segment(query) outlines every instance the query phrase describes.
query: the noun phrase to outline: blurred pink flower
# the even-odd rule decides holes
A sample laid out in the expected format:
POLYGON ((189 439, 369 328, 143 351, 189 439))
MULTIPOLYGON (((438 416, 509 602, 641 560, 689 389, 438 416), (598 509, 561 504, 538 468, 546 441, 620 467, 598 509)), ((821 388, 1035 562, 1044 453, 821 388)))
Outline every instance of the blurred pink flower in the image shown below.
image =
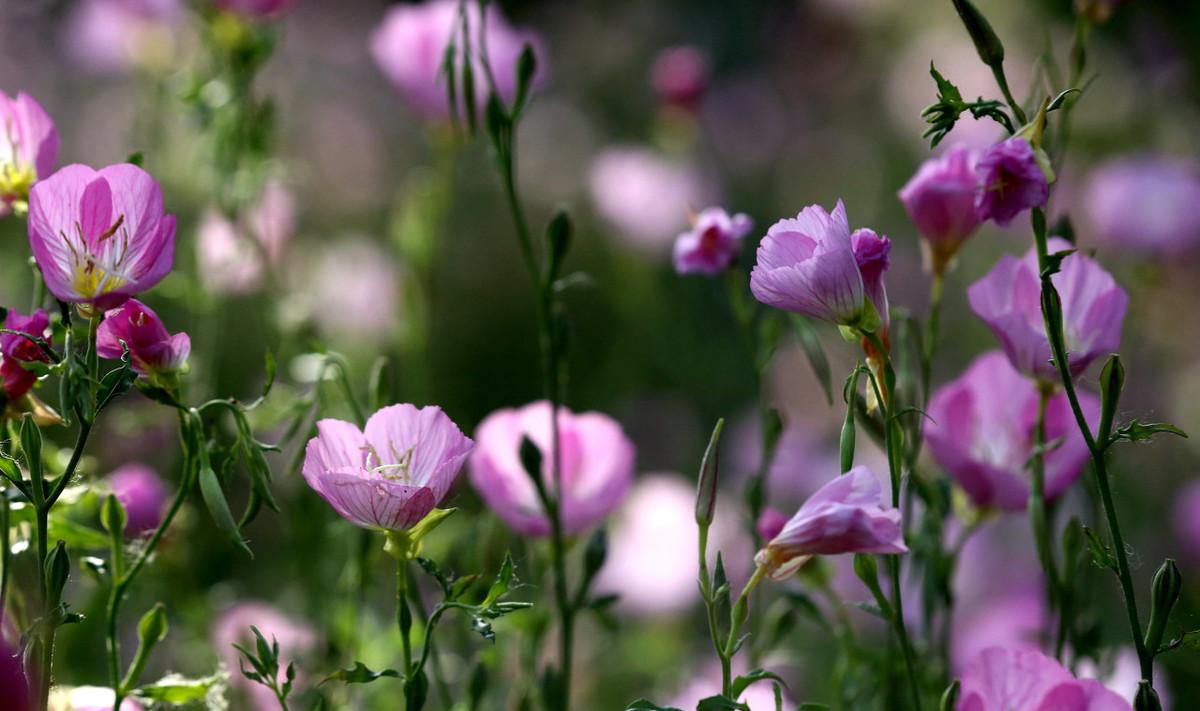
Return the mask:
MULTIPOLYGON (((9 400, 17 400, 24 396, 34 385, 37 379, 36 374, 22 367, 21 362, 48 362, 49 358, 39 347, 23 336, 5 333, 0 335, 0 378, 3 384, 3 396, 9 400)), ((49 325, 49 319, 45 310, 39 309, 27 317, 14 310, 9 310, 3 323, 5 329, 22 332, 37 337, 49 338, 46 332, 49 325)))
POLYGON ((655 91, 661 101, 668 105, 686 109, 694 109, 698 104, 709 84, 710 70, 708 57, 704 51, 694 46, 682 45, 661 50, 655 57, 651 72, 651 81, 655 91))
MULTIPOLYGON (((447 81, 443 69, 447 45, 453 35, 455 39, 455 63, 461 67, 464 51, 461 33, 455 28, 459 18, 457 0, 433 0, 419 5, 402 4, 391 7, 370 38, 370 51, 375 61, 411 108, 427 118, 444 120, 450 117, 447 81)), ((539 64, 533 82, 536 87, 544 82, 546 57, 540 38, 532 31, 511 27, 495 4, 488 5, 486 11, 486 37, 480 34, 480 17, 477 3, 465 3, 469 23, 476 108, 482 109, 489 92, 487 79, 478 55, 481 50, 481 39, 486 41, 489 62, 500 98, 509 103, 515 96, 517 87, 516 70, 518 59, 527 43, 533 46, 539 64)), ((456 101, 464 101, 460 85, 456 101)), ((460 105, 458 111, 460 117, 465 109, 460 105)))
MULTIPOLYGON (((978 356, 959 378, 939 387, 930 397, 926 435, 930 450, 941 467, 955 480, 978 508, 992 506, 1008 511, 1024 511, 1029 497, 1028 463, 1034 452, 1034 439, 1039 401, 1038 386, 1015 370, 1007 358, 997 350, 978 356)), ((1049 400, 1046 413, 1046 442, 1061 441, 1059 445, 1045 453, 1044 494, 1049 501, 1055 499, 1075 482, 1090 457, 1065 394, 1057 391, 1049 400)), ((1093 424, 1098 421, 1100 408, 1098 398, 1081 390, 1078 395, 1084 414, 1093 424)))
POLYGON ((10 99, 4 92, 0 92, 0 218, 7 216, 12 210, 14 202, 25 201, 34 182, 49 176, 53 170, 59 147, 58 133, 52 120, 38 102, 23 92, 10 99))
POLYGON ((125 346, 129 349, 131 368, 142 376, 168 375, 184 370, 191 347, 190 337, 185 333, 170 334, 155 312, 140 301, 131 298, 117 309, 108 312, 97 330, 96 352, 100 357, 112 360, 120 360, 125 346))
POLYGON ((282 270, 292 290, 292 300, 287 304, 313 319, 322 335, 329 340, 338 342, 343 350, 362 344, 380 344, 392 338, 401 326, 400 284, 404 277, 390 255, 375 243, 359 237, 343 237, 325 247, 310 251, 295 250, 301 262, 300 268, 282 270))
POLYGON ((1182 548, 1186 557, 1191 563, 1200 565, 1200 481, 1193 481, 1182 488, 1176 495, 1172 510, 1171 521, 1177 544, 1182 548))
POLYGON ((962 685, 957 711, 1012 711, 1019 708, 1034 711, 1130 711, 1130 704, 1095 680, 1078 680, 1054 660, 1035 650, 992 647, 983 651, 967 667, 961 679, 962 685))
MULTIPOLYGON (((85 686, 73 687, 56 686, 52 689, 49 704, 50 711, 112 711, 115 695, 112 689, 104 687, 85 686)), ((120 707, 121 711, 143 711, 143 707, 134 700, 125 698, 120 707)))
POLYGON ((744 237, 753 228, 753 222, 747 215, 740 213, 730 216, 723 208, 709 206, 696 216, 692 229, 679 235, 674 245, 674 265, 678 274, 700 273, 711 276, 721 273, 736 260, 744 237))
POLYGON ((155 471, 146 465, 138 462, 131 462, 120 467, 108 475, 108 481, 113 493, 125 509, 127 520, 125 531, 127 536, 139 536, 155 530, 161 523, 169 494, 161 479, 155 471))
POLYGON ((560 406, 557 415, 561 463, 560 482, 553 481, 551 409, 547 401, 538 401, 517 409, 499 410, 486 417, 476 430, 478 446, 471 457, 470 481, 490 508, 513 529, 526 536, 546 536, 552 531, 531 478, 521 464, 519 450, 523 437, 528 437, 542 452, 542 476, 550 493, 558 497, 564 533, 571 535, 581 533, 611 513, 624 499, 633 478, 635 454, 633 445, 615 420, 597 412, 574 413, 560 406))
MULTIPOLYGON (((709 673, 692 679, 672 698, 668 706, 684 709, 695 709, 701 700, 721 694, 721 670, 714 669, 709 673)), ((773 685, 768 679, 748 686, 737 700, 749 707, 750 711, 772 711, 776 709, 773 685)), ((791 708, 792 704, 785 690, 783 696, 784 708, 791 708)), ((735 674, 742 673, 746 670, 740 671, 735 670, 735 674)))
POLYGON ((164 215, 161 188, 147 172, 131 164, 112 165, 97 171, 79 164, 68 166, 34 185, 30 193, 29 234, 31 248, 49 291, 62 301, 84 304, 100 309, 115 308, 131 296, 155 286, 171 269, 174 255, 176 222, 174 215, 164 215))
POLYGON ((20 653, 0 636, 0 698, 4 699, 6 711, 29 711, 32 707, 29 701, 27 683, 24 673, 20 653))
MULTIPOLYGON (((211 630, 211 640, 222 663, 231 671, 230 684, 245 690, 257 711, 275 711, 279 705, 272 692, 262 685, 249 681, 237 671, 240 667, 240 655, 233 644, 253 645, 254 637, 250 627, 257 627, 269 643, 273 637, 279 643, 281 668, 286 669, 287 664, 317 651, 318 636, 310 625, 289 616, 272 606, 258 601, 238 602, 220 613, 211 630)), ((303 683, 302 671, 297 678, 297 682, 303 683)))
MULTIPOLYGON (((1140 664, 1135 650, 1129 647, 1122 647, 1109 654, 1100 666, 1089 658, 1078 659, 1076 667, 1080 677, 1095 678, 1111 691, 1120 695, 1132 704, 1135 700, 1141 677, 1140 664)), ((1162 673, 1162 667, 1158 666, 1154 671, 1154 685, 1163 709, 1178 708, 1173 705, 1162 673)))
POLYGON ((456 478, 473 446, 472 442, 438 406, 419 408, 409 404, 398 404, 381 409, 369 418, 364 431, 349 422, 325 418, 317 423, 318 435, 308 442, 302 472, 306 482, 344 518, 361 527, 386 531, 407 530, 419 522, 443 499, 456 478))
POLYGON ((789 520, 787 515, 777 509, 767 506, 762 511, 758 519, 755 524, 755 529, 759 537, 766 541, 770 541, 780 534, 789 520))
POLYGON ((1103 245, 1121 250, 1165 254, 1173 254, 1195 250, 1200 246, 1200 170, 1195 163, 1176 158, 1142 156, 1116 160, 1102 165, 1091 172, 1086 181, 1082 198, 1082 211, 1096 238, 1103 245))
POLYGON ((864 466, 858 466, 830 481, 805 502, 779 533, 756 557, 757 564, 765 567, 774 579, 786 579, 812 557, 818 555, 835 555, 847 553, 871 553, 890 554, 906 552, 898 509, 884 509, 881 500, 882 487, 874 475, 864 466))
POLYGON ((1019 214, 1028 209, 1045 205, 1050 194, 1047 178, 1037 160, 1034 149, 1025 138, 1013 137, 1000 142, 987 149, 978 160, 975 168, 980 187, 976 200, 976 212, 980 220, 992 220, 1005 227, 1019 214))
POLYGON ((298 0, 213 0, 214 5, 221 9, 255 19, 274 19, 291 10, 298 0))
POLYGON ((274 266, 278 265, 295 232, 295 210, 294 199, 286 187, 275 181, 267 183, 257 202, 246 212, 240 225, 236 225, 214 208, 205 212, 199 225, 196 244, 201 279, 208 290, 215 293, 236 294, 250 293, 259 287, 263 271, 263 256, 274 266))
POLYGON ((980 224, 975 208, 978 181, 975 170, 977 154, 968 148, 959 146, 952 148, 941 156, 928 159, 899 192, 899 197, 909 217, 928 246, 932 266, 936 272, 942 271, 945 265, 957 252, 962 243, 972 235, 980 224))
MULTIPOLYGON (((1058 370, 1052 365, 1050 347, 1045 331, 1041 306, 1039 273, 1035 249, 1031 249, 1023 258, 1003 256, 988 274, 968 288, 967 295, 972 309, 990 328, 1014 366, 1026 375, 1050 382, 1058 380, 1058 370)), ((1071 374, 1077 377, 1095 360, 1116 351, 1120 343, 1121 330, 1129 296, 1098 263, 1084 254, 1074 253, 1062 260, 1061 271, 1051 278, 1061 297, 1065 343, 1071 374)), ((1069 242, 1060 238, 1050 238, 1047 251, 1051 254, 1074 248, 1069 242)))
POLYGON ((247 224, 250 234, 257 240, 272 263, 278 263, 296 231, 296 210, 295 199, 288 187, 278 180, 268 180, 254 205, 251 206, 246 215, 247 224))
POLYGON ((175 51, 177 29, 184 17, 184 6, 181 0, 80 0, 73 7, 64 25, 60 42, 64 50, 80 69, 92 73, 124 73, 140 67, 162 67, 168 65, 175 51))

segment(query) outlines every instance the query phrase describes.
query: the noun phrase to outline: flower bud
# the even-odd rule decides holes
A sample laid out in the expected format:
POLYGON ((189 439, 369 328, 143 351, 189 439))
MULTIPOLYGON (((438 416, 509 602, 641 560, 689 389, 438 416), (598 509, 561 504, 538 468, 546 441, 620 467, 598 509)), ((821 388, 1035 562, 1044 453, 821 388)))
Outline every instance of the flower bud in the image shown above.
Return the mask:
POLYGON ((1157 694, 1149 682, 1145 680, 1140 680, 1134 703, 1134 707, 1135 711, 1162 711, 1162 706, 1157 694))
POLYGON ((977 49, 980 59, 989 66, 995 68, 1002 65, 1005 53, 1003 45, 986 18, 970 0, 953 0, 953 4, 977 49))
POLYGON ((960 681, 956 679, 945 691, 942 696, 939 705, 939 711, 954 711, 960 692, 960 681))
POLYGON ((1182 583, 1181 575, 1173 559, 1167 558, 1155 574, 1152 583, 1151 614, 1144 641, 1147 651, 1151 654, 1155 654, 1161 644, 1163 635, 1171 610, 1180 596, 1182 583))
POLYGON ((165 637, 168 631, 168 624, 164 604, 158 603, 142 617, 138 626, 138 632, 140 643, 147 652, 165 637))
POLYGON ((1096 435, 1102 447, 1108 440, 1111 432, 1113 421, 1125 381, 1125 370, 1118 354, 1113 353, 1107 360, 1100 375, 1100 383, 1102 399, 1102 408, 1100 425, 1096 435))
POLYGON ((45 562, 45 571, 47 582, 47 600, 49 608, 55 606, 61 601, 63 589, 70 575, 70 559, 63 540, 59 540, 56 546, 49 554, 45 562))
POLYGON ((122 535, 126 526, 127 518, 126 512, 119 499, 115 494, 110 493, 105 499, 102 505, 101 512, 101 524, 104 529, 111 534, 122 535))
POLYGON ((724 423, 724 419, 719 419, 715 426, 701 462, 697 491, 695 518, 698 525, 704 527, 711 525, 714 516, 718 485, 720 438, 724 423))

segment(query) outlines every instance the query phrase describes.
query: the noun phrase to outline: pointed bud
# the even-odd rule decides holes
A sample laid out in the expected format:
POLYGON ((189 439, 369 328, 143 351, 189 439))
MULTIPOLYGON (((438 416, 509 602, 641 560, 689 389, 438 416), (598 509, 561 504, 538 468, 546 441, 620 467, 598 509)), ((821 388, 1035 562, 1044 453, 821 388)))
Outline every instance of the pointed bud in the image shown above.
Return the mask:
POLYGON ((1140 680, 1134 704, 1135 711, 1162 711, 1162 706, 1157 694, 1148 681, 1144 680, 1140 680))
POLYGON ((549 278, 552 282, 557 278, 561 270, 561 266, 569 248, 572 230, 572 224, 569 214, 564 210, 559 209, 554 215, 547 227, 547 241, 549 249, 549 278))
POLYGON ((123 535, 127 521, 127 515, 123 506, 115 494, 111 493, 106 496, 101 509, 101 526, 114 537, 123 535))
POLYGON ((519 457, 523 468, 528 475, 537 482, 540 482, 542 475, 542 466, 543 456, 539 447, 527 436, 523 436, 520 444, 519 453, 519 457))
POLYGON ((960 681, 955 679, 951 685, 946 689, 941 698, 939 705, 939 711, 955 711, 956 705, 960 691, 960 681))
POLYGON ((698 480, 695 518, 698 525, 704 527, 711 525, 714 517, 718 486, 719 472, 719 461, 720 439, 724 424, 724 419, 719 419, 715 426, 702 459, 698 480))
POLYGON ((606 530, 600 526, 589 539, 585 550, 584 561, 584 580, 590 582, 603 566, 607 556, 608 540, 606 530))
POLYGON ((1097 437, 1102 446, 1108 442, 1111 435, 1112 426, 1125 381, 1125 370, 1118 354, 1112 354, 1106 362, 1101 373, 1100 380, 1102 408, 1100 423, 1097 433, 1097 437))
POLYGON ((20 433, 21 446, 32 484, 32 491, 35 497, 34 503, 39 505, 44 497, 44 482, 42 460, 42 438, 39 427, 31 414, 25 413, 22 418, 20 433))
POLYGON ((56 606, 62 600, 62 593, 70 574, 70 559, 63 540, 59 540, 56 546, 48 555, 44 565, 45 574, 47 582, 47 599, 48 607, 56 606))
POLYGON ((1151 614, 1144 641, 1146 649, 1150 654, 1156 654, 1161 644, 1168 619, 1173 607, 1180 596, 1182 584, 1181 575, 1173 559, 1167 558, 1155 574, 1152 583, 1151 614))
POLYGON ((1005 52, 1003 45, 987 19, 970 0, 953 0, 954 5, 976 48, 980 58, 984 63, 993 68, 998 67, 1003 63, 1005 52))
POLYGON ((168 631, 168 623, 164 605, 160 601, 141 618, 138 627, 138 632, 140 643, 147 651, 163 639, 168 631))

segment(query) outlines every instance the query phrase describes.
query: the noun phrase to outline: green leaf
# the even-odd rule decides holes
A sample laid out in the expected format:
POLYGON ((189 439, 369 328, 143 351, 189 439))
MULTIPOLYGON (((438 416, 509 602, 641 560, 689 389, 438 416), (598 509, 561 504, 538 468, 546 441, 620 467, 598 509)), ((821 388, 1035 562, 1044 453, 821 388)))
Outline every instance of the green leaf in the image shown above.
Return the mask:
POLYGON ((233 518, 215 473, 210 466, 203 466, 200 470, 199 481, 202 497, 212 517, 218 528, 230 542, 253 558, 253 554, 242 538, 236 523, 233 518))
POLYGON ((319 684, 324 684, 330 681, 340 681, 347 684, 357 684, 370 683, 384 677, 395 678, 400 678, 400 673, 393 669, 386 669, 379 671, 373 671, 360 661, 355 661, 353 667, 338 670, 323 679, 319 684))
POLYGON ((516 579, 515 574, 515 566, 510 552, 506 552, 500 570, 485 599, 480 603, 479 607, 484 608, 492 606, 499 598, 510 590, 516 579))
POLYGON ((143 151, 136 151, 128 156, 126 160, 127 163, 140 167, 144 167, 145 156, 143 151))
POLYGON ((775 682, 786 688, 786 684, 781 677, 774 673, 760 668, 751 671, 744 675, 740 675, 733 680, 731 691, 734 698, 740 698, 742 694, 748 687, 757 682, 766 680, 775 682))
POLYGON ((1187 434, 1173 425, 1166 423, 1144 423, 1134 420, 1119 429, 1112 435, 1112 441, 1127 441, 1131 442, 1148 441, 1158 434, 1163 433, 1172 434, 1184 438, 1188 438, 1187 434))
POLYGON ((625 711, 683 711, 676 707, 661 706, 645 698, 640 698, 627 706, 625 711))
POLYGON ((812 370, 823 390, 828 404, 832 405, 833 401, 832 395, 831 368, 818 336, 816 330, 808 319, 800 316, 794 316, 792 321, 797 337, 812 370))
POLYGON ((750 711, 750 707, 746 704, 731 700, 723 696, 711 696, 701 700, 697 706, 697 711, 750 711))
POLYGON ((1107 545, 1102 541, 1094 530, 1084 525, 1082 529, 1087 545, 1093 561, 1099 568, 1106 568, 1116 572, 1118 569, 1117 562, 1113 554, 1107 545))
POLYGON ((100 382, 97 399, 97 412, 101 411, 114 399, 130 390, 138 376, 132 369, 130 364, 128 348, 123 346, 124 350, 121 359, 121 365, 111 370, 103 376, 100 382))
POLYGON ((1046 108, 1047 113, 1057 110, 1063 106, 1069 96, 1073 93, 1082 93, 1081 89, 1073 87, 1063 91, 1053 98, 1049 103, 1046 108))
POLYGON ((50 516, 48 531, 50 538, 62 540, 70 547, 74 549, 97 550, 107 549, 111 543, 108 535, 96 529, 78 523, 65 516, 50 516))
POLYGON ((226 679, 225 674, 215 674, 205 678, 191 679, 175 674, 171 674, 154 683, 141 686, 132 693, 141 700, 178 705, 205 701, 210 691, 224 686, 226 679))

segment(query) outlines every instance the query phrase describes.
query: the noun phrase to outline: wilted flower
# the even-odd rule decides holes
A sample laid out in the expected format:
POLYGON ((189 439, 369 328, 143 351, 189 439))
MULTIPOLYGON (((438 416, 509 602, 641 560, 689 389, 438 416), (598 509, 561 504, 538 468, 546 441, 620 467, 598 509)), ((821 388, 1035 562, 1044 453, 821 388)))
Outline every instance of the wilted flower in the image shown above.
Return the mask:
POLYGON ((289 10, 296 4, 296 0, 213 0, 214 5, 224 10, 255 19, 271 19, 276 18, 289 10))
MULTIPOLYGON (((56 686, 51 691, 48 707, 48 711, 112 711, 115 699, 115 694, 111 688, 90 686, 72 687, 56 686)), ((125 698, 120 707, 121 711, 143 711, 143 707, 134 700, 125 698)))
POLYGON ((980 220, 992 220, 1005 227, 1019 214, 1028 209, 1045 205, 1049 195, 1048 181, 1031 144, 1023 137, 1013 137, 996 144, 983 153, 977 162, 975 170, 980 185, 976 200, 976 212, 980 220))
MULTIPOLYGON (((967 293, 972 310, 989 326, 1014 366, 1026 375, 1047 381, 1056 381, 1059 373, 1051 361, 1050 345, 1046 335, 1041 307, 1041 289, 1036 253, 1032 248, 1022 259, 1011 256, 1002 257, 987 275, 969 287, 967 293)), ((1115 351, 1119 345, 1122 324, 1128 301, 1128 295, 1099 264, 1083 254, 1074 253, 1062 260, 1061 271, 1053 275, 1052 280, 1061 298, 1063 327, 1071 375, 1078 376, 1096 359, 1115 351)), ((1052 254, 1072 248, 1071 244, 1061 238, 1050 238, 1047 251, 1052 254)))
POLYGON ((81 0, 72 5, 70 14, 65 21, 60 42, 64 52, 72 58, 79 69, 93 73, 123 73, 139 68, 165 69, 170 66, 176 50, 176 30, 184 16, 184 3, 179 0, 81 0))
POLYGON ((1107 163, 1094 170, 1087 179, 1082 198, 1083 212, 1097 239, 1105 245, 1117 249, 1166 254, 1185 252, 1200 248, 1200 168, 1187 161, 1162 157, 1135 157, 1107 163))
POLYGON ((124 509, 127 517, 125 531, 128 536, 139 536, 155 530, 161 523, 168 495, 168 491, 156 472, 145 464, 134 462, 120 467, 108 476, 108 481, 113 493, 124 509))
MULTIPOLYGON (((1018 511, 1026 507, 1029 496, 1028 463, 1034 452, 1035 431, 1040 397, 1037 385, 1017 372, 1002 353, 994 351, 979 356, 958 379, 943 385, 932 394, 928 408, 930 421, 926 427, 926 436, 931 452, 940 465, 964 490, 976 506, 1018 511)), ((1044 496, 1048 499, 1055 499, 1078 478, 1089 454, 1065 394, 1060 392, 1050 396, 1046 412, 1046 442, 1060 441, 1059 445, 1045 452, 1044 496)), ((1099 419, 1099 401, 1094 395, 1081 390, 1078 395, 1082 409, 1093 424, 1099 419)))
POLYGON ((471 459, 470 476, 473 485, 488 505, 511 527, 524 535, 543 536, 551 533, 551 526, 540 501, 533 481, 522 465, 519 452, 523 437, 528 437, 542 453, 542 477, 550 494, 557 497, 564 532, 568 535, 580 533, 605 517, 621 503, 629 488, 634 472, 634 447, 616 421, 602 413, 590 412, 576 414, 562 407, 558 409, 560 480, 553 478, 551 411, 548 401, 538 401, 517 409, 498 410, 485 418, 476 431, 478 445, 471 459))
MULTIPOLYGON (((238 670, 241 665, 241 657, 234 644, 250 645, 251 650, 255 640, 250 626, 257 627, 269 643, 273 639, 279 643, 281 668, 286 669, 287 665, 314 652, 318 642, 317 634, 310 625, 287 615, 273 606, 257 601, 238 602, 224 611, 217 617, 211 632, 212 643, 224 665, 230 670, 238 670)), ((257 711, 276 711, 280 706, 273 693, 263 685, 252 682, 235 671, 230 676, 231 684, 242 688, 257 711)), ((297 676, 298 681, 302 681, 302 671, 297 676)))
POLYGON ((103 358, 117 360, 122 358, 124 347, 128 347, 132 369, 140 375, 150 377, 170 375, 182 371, 185 367, 191 346, 190 337, 185 333, 170 334, 155 312, 137 299, 129 299, 120 308, 109 311, 97 331, 96 352, 103 358))
POLYGON ((858 466, 831 480, 804 503, 778 534, 756 556, 756 563, 761 566, 775 579, 786 579, 813 556, 852 553, 874 553, 887 554, 902 553, 908 550, 904 543, 899 510, 882 508, 880 483, 866 467, 858 466))
MULTIPOLYGON (((461 68, 465 51, 460 32, 456 31, 459 3, 455 0, 434 0, 420 5, 394 5, 370 38, 370 51, 377 64, 411 108, 428 118, 445 120, 451 116, 444 66, 448 41, 455 36, 454 60, 456 67, 461 68)), ((481 36, 481 18, 476 3, 465 3, 469 27, 476 108, 482 108, 489 92, 487 77, 478 56, 481 40, 485 41, 489 62, 500 98, 508 103, 514 98, 517 90, 517 63, 526 43, 531 44, 539 61, 533 84, 539 85, 546 74, 542 66, 546 53, 538 51, 541 41, 532 31, 511 27, 494 3, 486 7, 486 36, 481 36)), ((462 86, 457 95, 459 116, 464 113, 462 86)))
POLYGON ((928 248, 929 267, 936 273, 942 273, 963 242, 973 234, 980 224, 975 207, 978 183, 975 167, 977 156, 971 149, 959 146, 951 149, 941 156, 928 159, 898 193, 906 211, 928 248))
POLYGON ((710 206, 696 216, 692 229, 679 235, 674 245, 674 265, 678 274, 699 273, 710 275, 719 274, 731 265, 738 255, 743 238, 753 228, 753 222, 747 215, 740 213, 731 216, 722 208, 710 206))
POLYGON ((98 171, 78 164, 63 168, 50 177, 35 184, 30 194, 29 235, 32 250, 49 291, 62 301, 84 304, 103 310, 118 306, 131 296, 155 286, 171 269, 174 255, 175 216, 163 214, 162 194, 158 184, 146 171, 129 163, 109 166, 98 171))
POLYGON ((0 217, 8 216, 15 206, 23 207, 33 183, 49 176, 53 169, 58 153, 59 139, 54 123, 39 103, 21 91, 14 100, 0 91, 0 217))
MULTIPOLYGON (((17 400, 24 396, 33 386, 37 379, 37 374, 21 366, 21 362, 46 362, 50 359, 40 348, 24 336, 13 333, 2 333, 0 337, 0 376, 3 382, 3 396, 10 401, 17 400)), ((16 331, 36 337, 45 337, 49 322, 48 316, 44 310, 39 309, 27 317, 13 310, 8 311, 2 326, 6 329, 16 331)))
POLYGON ((381 409, 368 419, 364 432, 349 422, 325 418, 317 423, 318 435, 308 442, 302 473, 307 483, 331 505, 339 515, 358 526, 386 531, 405 531, 423 519, 444 497, 457 476, 473 444, 438 406, 419 408, 409 404, 398 404, 381 409))
POLYGON ((1078 680, 1054 660, 1035 650, 992 647, 985 650, 968 665, 961 679, 962 685, 957 710, 962 711, 1011 711, 1015 709, 1028 709, 1032 711, 1130 711, 1130 704, 1095 680, 1078 680))
POLYGON ((656 55, 651 72, 651 81, 656 93, 665 104, 685 109, 695 109, 708 85, 710 72, 708 58, 702 50, 696 47, 684 45, 664 49, 656 55))

